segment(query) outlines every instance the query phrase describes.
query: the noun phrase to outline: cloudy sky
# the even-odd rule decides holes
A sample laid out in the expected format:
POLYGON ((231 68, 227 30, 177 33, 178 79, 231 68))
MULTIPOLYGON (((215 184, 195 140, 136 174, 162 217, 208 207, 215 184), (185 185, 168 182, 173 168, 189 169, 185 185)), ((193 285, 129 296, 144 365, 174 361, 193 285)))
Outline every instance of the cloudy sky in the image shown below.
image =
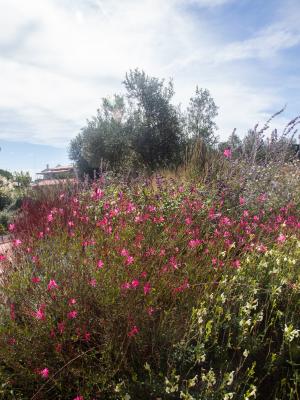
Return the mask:
POLYGON ((42 169, 48 163, 53 166, 59 163, 68 163, 67 150, 70 139, 76 136, 87 119, 95 114, 102 97, 123 91, 121 83, 127 70, 137 67, 156 77, 174 79, 176 94, 174 101, 186 105, 197 84, 201 87, 209 89, 219 108, 218 126, 220 136, 225 139, 234 128, 242 135, 257 122, 264 122, 271 114, 287 104, 287 111, 275 121, 279 127, 300 113, 300 0, 25 0, 0 0, 0 147, 0 167, 12 170, 28 170, 32 173, 42 169))

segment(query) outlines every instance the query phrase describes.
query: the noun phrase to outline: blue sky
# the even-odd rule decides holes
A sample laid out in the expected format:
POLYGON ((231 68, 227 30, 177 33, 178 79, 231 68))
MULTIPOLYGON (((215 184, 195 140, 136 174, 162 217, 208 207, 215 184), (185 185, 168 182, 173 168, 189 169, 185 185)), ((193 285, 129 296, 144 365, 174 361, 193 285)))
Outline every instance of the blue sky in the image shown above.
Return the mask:
POLYGON ((148 74, 163 78, 173 77, 176 91, 174 102, 186 105, 197 85, 209 89, 219 108, 218 125, 220 138, 226 138, 236 126, 240 136, 258 122, 263 123, 273 113, 287 104, 286 112, 276 120, 274 125, 280 129, 292 118, 300 113, 300 5, 299 0, 56 0, 0 0, 0 147, 0 167, 12 170, 29 170, 32 174, 44 168, 47 163, 52 166, 68 163, 67 148, 70 141, 90 117, 95 114, 102 97, 123 91, 121 82, 127 70, 137 67, 144 69, 148 74))

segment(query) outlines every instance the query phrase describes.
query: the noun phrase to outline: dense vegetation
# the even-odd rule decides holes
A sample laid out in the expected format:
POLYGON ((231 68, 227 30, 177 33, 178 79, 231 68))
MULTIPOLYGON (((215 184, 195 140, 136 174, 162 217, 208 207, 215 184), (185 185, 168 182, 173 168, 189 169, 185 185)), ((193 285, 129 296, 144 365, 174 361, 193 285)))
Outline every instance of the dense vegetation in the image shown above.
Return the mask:
POLYGON ((190 99, 187 109, 183 110, 179 105, 175 106, 172 102, 174 94, 174 86, 172 81, 166 82, 157 78, 146 75, 143 71, 137 69, 127 73, 123 83, 125 88, 124 95, 116 94, 111 98, 103 98, 102 103, 97 111, 97 115, 93 117, 70 144, 70 158, 75 161, 80 176, 87 174, 93 177, 108 168, 117 172, 129 173, 135 171, 152 172, 162 168, 175 169, 186 161, 187 151, 193 150, 200 138, 208 151, 216 152, 230 147, 233 157, 254 158, 251 162, 258 161, 267 161, 278 153, 286 154, 285 150, 293 152, 294 138, 293 134, 295 126, 299 121, 299 117, 292 121, 280 136, 276 130, 266 138, 264 134, 269 126, 269 121, 284 110, 276 114, 261 128, 257 125, 241 140, 234 131, 227 142, 218 143, 217 128, 215 120, 218 114, 218 109, 208 90, 197 87, 195 93, 190 99))
POLYGON ((97 114, 71 143, 70 154, 82 176, 86 173, 96 179, 36 190, 23 202, 21 211, 9 225, 13 241, 12 254, 0 254, 0 398, 7 400, 51 399, 90 400, 96 399, 129 400, 149 399, 222 400, 280 399, 299 400, 300 331, 299 318, 300 292, 300 167, 295 152, 293 139, 299 119, 292 120, 280 136, 276 130, 267 136, 270 120, 260 129, 257 125, 241 140, 234 131, 226 143, 217 143, 215 121, 217 107, 207 90, 197 88, 185 113, 171 103, 174 92, 172 81, 167 84, 136 69, 125 76, 126 96, 115 95, 112 101, 105 98, 97 114))
POLYGON ((298 162, 249 166, 249 162, 230 159, 230 152, 226 151, 194 179, 197 167, 190 165, 176 175, 166 178, 159 176, 126 182, 106 174, 89 186, 63 187, 54 192, 44 193, 23 204, 23 212, 10 228, 14 236, 14 259, 12 263, 2 254, 1 261, 5 271, 2 275, 0 326, 0 395, 4 399, 190 399, 298 399, 300 350, 299 304, 300 300, 299 260, 300 250, 299 185, 300 171, 298 162))
POLYGON ((22 200, 26 195, 28 187, 31 181, 31 178, 28 172, 26 173, 22 172, 16 172, 13 174, 6 170, 0 169, 0 235, 7 233, 7 230, 9 222, 14 216, 17 210, 20 208, 22 200))

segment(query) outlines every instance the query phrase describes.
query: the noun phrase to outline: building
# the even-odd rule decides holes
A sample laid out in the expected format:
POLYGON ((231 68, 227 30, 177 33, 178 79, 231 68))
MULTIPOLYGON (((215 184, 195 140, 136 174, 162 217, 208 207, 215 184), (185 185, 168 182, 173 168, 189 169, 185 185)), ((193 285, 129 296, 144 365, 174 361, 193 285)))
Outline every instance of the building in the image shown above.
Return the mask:
POLYGON ((74 182, 76 181, 76 171, 73 165, 64 166, 58 165, 54 168, 50 168, 48 164, 45 169, 40 172, 36 174, 38 178, 32 186, 45 186, 59 184, 69 182, 71 181, 74 182))
POLYGON ((63 179, 74 178, 75 176, 75 170, 73 166, 61 166, 59 165, 54 168, 49 168, 48 164, 45 169, 38 173, 36 174, 38 175, 42 175, 42 178, 38 178, 41 179, 45 180, 54 179, 63 179))

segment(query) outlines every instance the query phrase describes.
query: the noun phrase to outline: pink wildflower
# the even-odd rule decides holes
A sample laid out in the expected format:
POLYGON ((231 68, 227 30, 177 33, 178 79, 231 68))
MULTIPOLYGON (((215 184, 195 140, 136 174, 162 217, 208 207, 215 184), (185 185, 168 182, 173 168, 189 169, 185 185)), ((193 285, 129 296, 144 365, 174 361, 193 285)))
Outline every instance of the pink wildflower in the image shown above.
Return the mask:
POLYGON ((36 311, 38 312, 34 313, 34 317, 38 320, 45 320, 45 314, 44 309, 45 311, 45 305, 43 305, 36 311))
POLYGON ((97 263, 97 268, 99 269, 103 268, 104 264, 102 260, 100 258, 97 263))
POLYGON ((281 243, 285 242, 286 238, 286 236, 281 233, 280 234, 277 239, 277 243, 281 243))
POLYGON ((96 279, 94 278, 90 280, 89 283, 90 286, 95 287, 97 283, 96 279))
POLYGON ((228 148, 224 150, 223 155, 227 158, 231 158, 232 154, 232 152, 230 148, 228 148))
POLYGON ((120 254, 124 257, 127 257, 129 254, 128 250, 127 250, 124 248, 122 249, 120 254))
POLYGON ((134 288, 135 288, 139 286, 139 281, 136 279, 135 279, 131 282, 131 286, 134 288))
POLYGON ((31 282, 34 283, 38 283, 42 280, 38 277, 32 277, 31 282))
POLYGON ((239 260, 234 260, 232 263, 233 267, 238 268, 236 269, 240 268, 240 264, 241 265, 239 260))
POLYGON ((77 317, 78 313, 76 310, 72 310, 74 311, 70 311, 67 315, 68 319, 75 319, 77 317))
POLYGON ((72 400, 84 400, 84 397, 82 396, 77 396, 72 400))
POLYGON ((48 290, 50 290, 58 288, 58 286, 56 282, 55 281, 55 280, 50 279, 49 283, 47 287, 48 290))
POLYGON ((130 283, 126 282, 122 284, 121 285, 121 289, 126 290, 130 289, 131 285, 130 287, 130 283))
POLYGON ((21 245, 22 241, 20 239, 16 239, 14 241, 13 239, 13 244, 15 247, 19 247, 17 246, 21 245))
POLYGON ((191 240, 190 240, 188 244, 190 248, 194 248, 200 245, 201 243, 202 242, 198 239, 193 239, 191 240))
POLYGON ((49 369, 47 368, 45 368, 41 370, 40 369, 39 373, 42 377, 46 379, 47 377, 48 379, 49 373, 49 369))
POLYGON ((144 289, 144 293, 145 295, 148 294, 151 290, 151 286, 150 282, 147 282, 144 286, 143 291, 144 289))
POLYGON ((0 255, 0 261, 6 260, 7 258, 5 255, 1 254, 0 255))
POLYGON ((260 245, 258 245, 257 250, 262 253, 265 253, 267 251, 267 247, 262 244, 260 245))
POLYGON ((139 329, 135 324, 130 331, 128 333, 128 337, 132 337, 139 333, 139 329))
POLYGON ((8 227, 8 228, 10 232, 14 231, 15 227, 15 224, 11 223, 10 223, 8 227))
POLYGON ((265 193, 261 194, 260 194, 258 198, 258 201, 262 203, 266 201, 267 199, 267 194, 265 193))
POLYGON ((87 342, 90 341, 91 338, 91 334, 89 332, 85 332, 83 338, 83 340, 87 342))
POLYGON ((64 322, 59 322, 57 325, 59 333, 62 334, 63 334, 64 330, 65 330, 65 326, 64 322))
POLYGON ((129 255, 126 259, 125 264, 127 265, 131 265, 134 261, 134 257, 130 256, 129 255))
POLYGON ((8 344, 13 346, 14 345, 16 344, 16 339, 14 338, 9 338, 7 342, 8 342, 8 344))
POLYGON ((245 202, 245 198, 241 197, 239 199, 239 203, 240 205, 244 205, 246 201, 245 202))
POLYGON ((53 215, 51 214, 50 213, 47 217, 47 221, 50 222, 53 220, 53 215))
POLYGON ((189 217, 188 216, 185 220, 186 225, 191 225, 192 223, 192 219, 189 217))
POLYGON ((76 299, 75 298, 71 298, 71 300, 70 298, 68 304, 71 305, 77 304, 76 303, 76 299))
POLYGON ((149 308, 148 306, 147 312, 149 316, 152 316, 153 312, 154 314, 155 309, 154 308, 150 306, 149 308))

